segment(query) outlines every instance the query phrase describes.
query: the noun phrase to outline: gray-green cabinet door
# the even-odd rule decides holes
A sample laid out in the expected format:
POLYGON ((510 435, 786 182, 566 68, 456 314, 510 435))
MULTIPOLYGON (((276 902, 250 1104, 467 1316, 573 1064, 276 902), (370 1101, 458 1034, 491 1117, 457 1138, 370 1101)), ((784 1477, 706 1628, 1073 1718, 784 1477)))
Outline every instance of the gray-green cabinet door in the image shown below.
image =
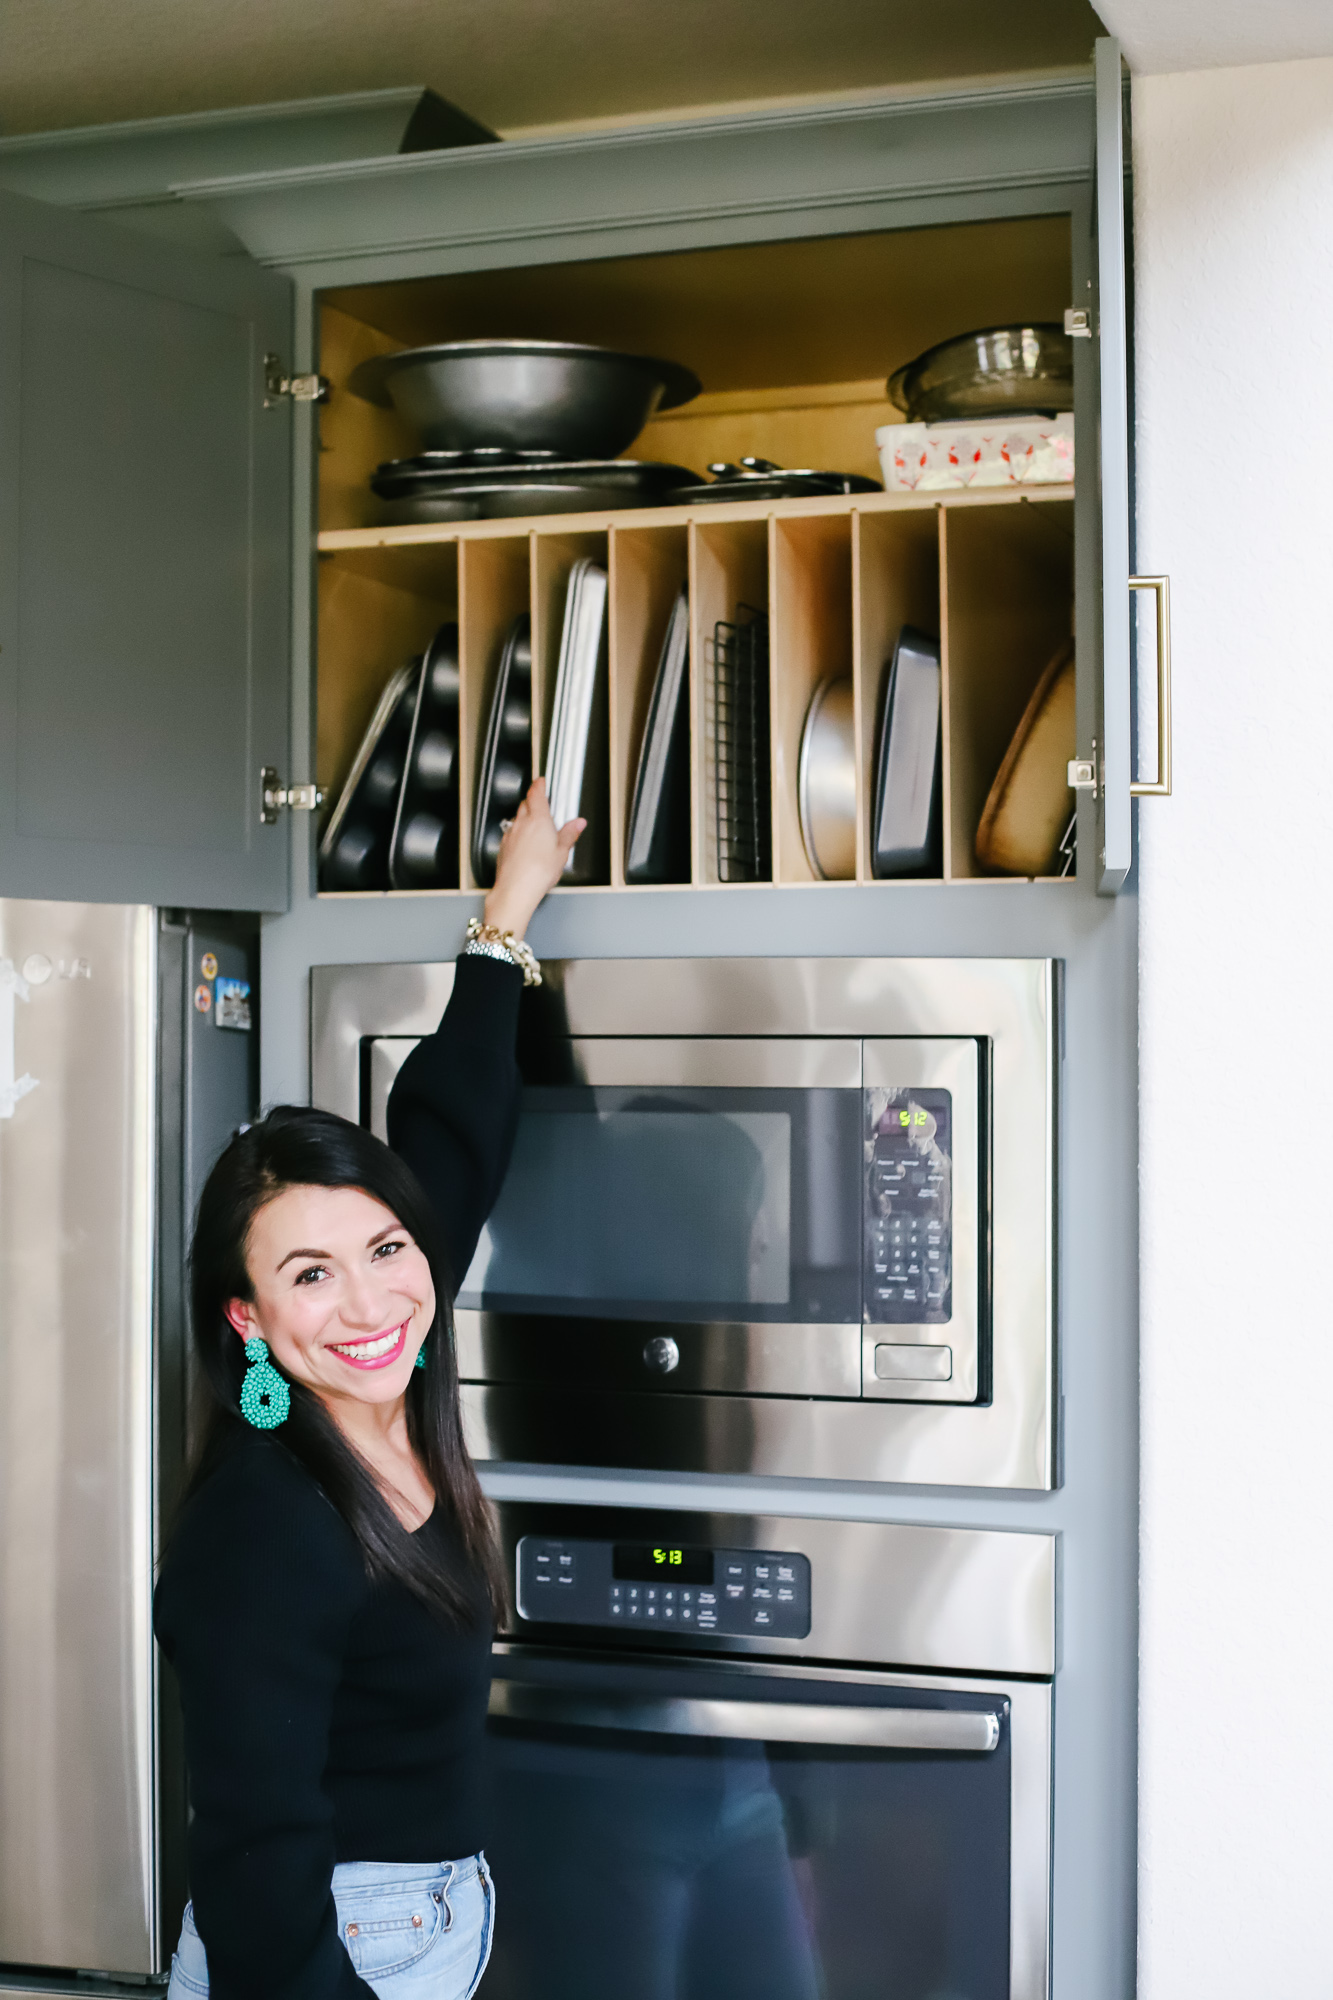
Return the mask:
POLYGON ((1129 367, 1129 298, 1126 229, 1127 98, 1119 43, 1106 37, 1095 43, 1095 154, 1085 292, 1076 301, 1090 309, 1090 367, 1083 365, 1084 391, 1076 389, 1081 491, 1097 514, 1093 533, 1080 536, 1085 550, 1078 579, 1080 655, 1089 646, 1097 669, 1091 680, 1092 698, 1080 707, 1078 754, 1094 766, 1095 788, 1080 805, 1080 847, 1090 835, 1093 853, 1091 872, 1099 893, 1113 895, 1122 887, 1133 862, 1131 602, 1131 489, 1129 367), (1091 432, 1095 439, 1094 453, 1083 447, 1091 432), (1082 476, 1091 459, 1094 481, 1082 476))
POLYGON ((44 204, 0 194, 0 896, 281 910, 289 900, 286 828, 260 824, 260 766, 289 773, 291 420, 288 407, 264 408, 264 353, 291 356, 292 285, 242 257, 207 258, 44 204))

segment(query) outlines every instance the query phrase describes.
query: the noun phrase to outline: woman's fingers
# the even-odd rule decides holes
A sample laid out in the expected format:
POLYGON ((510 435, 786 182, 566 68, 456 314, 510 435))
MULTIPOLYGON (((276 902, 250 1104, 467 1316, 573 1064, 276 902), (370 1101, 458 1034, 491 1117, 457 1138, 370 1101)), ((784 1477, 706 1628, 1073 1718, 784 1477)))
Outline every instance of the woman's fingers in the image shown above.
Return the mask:
POLYGON ((573 819, 557 830, 552 816, 543 777, 535 777, 504 835, 499 852, 495 884, 486 901, 486 920, 520 937, 541 899, 559 882, 575 843, 587 824, 583 818, 573 819))

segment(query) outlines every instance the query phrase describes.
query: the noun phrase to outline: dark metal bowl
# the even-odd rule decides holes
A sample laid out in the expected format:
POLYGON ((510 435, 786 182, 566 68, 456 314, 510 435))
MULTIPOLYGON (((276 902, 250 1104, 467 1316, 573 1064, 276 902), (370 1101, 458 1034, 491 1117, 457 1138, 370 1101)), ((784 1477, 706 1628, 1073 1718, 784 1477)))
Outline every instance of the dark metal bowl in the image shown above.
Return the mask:
POLYGON ((1056 324, 1036 323, 983 329, 964 334, 931 348, 888 378, 888 397, 913 421, 990 420, 1021 415, 1054 415, 1073 409, 1073 348, 1071 338, 1056 324))
POLYGON ((613 459, 628 448, 657 411, 682 405, 699 393, 701 384, 691 372, 670 362, 580 344, 523 340, 475 340, 443 343, 374 357, 356 367, 347 385, 354 393, 383 406, 391 405, 418 430, 427 448, 460 451, 490 448, 554 452, 567 459, 613 459))

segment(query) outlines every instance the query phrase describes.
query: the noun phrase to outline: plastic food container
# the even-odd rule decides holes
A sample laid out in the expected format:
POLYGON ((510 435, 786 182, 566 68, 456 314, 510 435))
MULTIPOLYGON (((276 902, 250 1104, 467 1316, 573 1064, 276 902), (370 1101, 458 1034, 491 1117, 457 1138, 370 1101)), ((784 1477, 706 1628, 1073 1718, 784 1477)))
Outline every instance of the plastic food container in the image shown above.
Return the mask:
POLYGON ((1074 416, 1066 414, 1050 418, 1017 418, 988 421, 917 422, 883 426, 874 432, 887 491, 925 491, 1074 482, 1074 416))

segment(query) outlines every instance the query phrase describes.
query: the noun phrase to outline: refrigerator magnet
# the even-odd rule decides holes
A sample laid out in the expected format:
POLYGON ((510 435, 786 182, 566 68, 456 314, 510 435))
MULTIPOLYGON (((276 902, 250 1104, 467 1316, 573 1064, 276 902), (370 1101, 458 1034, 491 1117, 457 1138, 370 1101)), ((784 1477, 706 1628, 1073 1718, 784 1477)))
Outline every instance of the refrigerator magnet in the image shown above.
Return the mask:
POLYGON ((250 984, 246 981, 219 976, 215 984, 214 1022, 216 1027, 247 1031, 251 1029, 250 984))

